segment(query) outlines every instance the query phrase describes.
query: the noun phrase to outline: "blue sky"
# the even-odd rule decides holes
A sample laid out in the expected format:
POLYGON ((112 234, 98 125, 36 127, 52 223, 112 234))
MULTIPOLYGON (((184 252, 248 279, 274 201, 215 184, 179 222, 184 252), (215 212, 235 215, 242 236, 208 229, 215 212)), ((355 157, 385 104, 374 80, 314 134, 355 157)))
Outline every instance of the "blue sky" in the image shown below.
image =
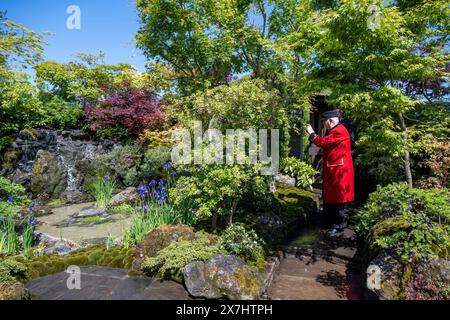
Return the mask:
POLYGON ((96 53, 100 50, 106 54, 105 62, 113 64, 120 62, 130 63, 140 71, 145 71, 146 59, 140 50, 135 47, 134 36, 139 27, 138 15, 134 5, 134 0, 20 0, 1 0, 0 10, 7 10, 7 16, 10 20, 19 23, 36 32, 41 33, 48 31, 56 34, 51 36, 44 36, 48 44, 44 49, 45 59, 63 62, 74 60, 77 53, 96 53), (71 30, 66 27, 66 21, 71 15, 65 12, 70 5, 78 5, 81 10, 81 30, 71 30))

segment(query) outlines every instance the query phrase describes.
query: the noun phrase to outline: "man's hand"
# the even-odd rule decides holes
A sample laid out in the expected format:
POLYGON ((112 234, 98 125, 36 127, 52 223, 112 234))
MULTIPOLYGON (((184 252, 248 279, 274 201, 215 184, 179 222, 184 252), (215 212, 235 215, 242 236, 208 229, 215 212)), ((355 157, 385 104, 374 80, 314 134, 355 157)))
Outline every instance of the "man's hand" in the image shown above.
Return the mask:
POLYGON ((306 127, 306 130, 308 134, 309 135, 314 132, 314 131, 311 125, 309 123, 306 127))

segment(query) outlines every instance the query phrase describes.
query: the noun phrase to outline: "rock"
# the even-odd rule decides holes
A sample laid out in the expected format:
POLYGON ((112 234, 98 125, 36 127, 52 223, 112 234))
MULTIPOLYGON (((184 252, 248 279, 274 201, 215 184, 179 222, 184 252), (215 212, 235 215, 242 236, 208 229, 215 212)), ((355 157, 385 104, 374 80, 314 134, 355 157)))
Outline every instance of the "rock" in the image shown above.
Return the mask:
POLYGON ((271 244, 276 244, 281 243, 285 239, 286 231, 286 225, 283 221, 279 216, 272 212, 265 213, 257 213, 255 219, 258 226, 261 232, 261 234, 265 242, 271 244))
MULTIPOLYGON (((110 152, 115 144, 110 140, 91 141, 89 134, 81 130, 70 130, 60 131, 48 129, 24 130, 24 131, 11 137, 11 147, 6 150, 0 162, 0 175, 23 185, 27 191, 44 198, 57 198, 66 191, 63 197, 70 203, 90 201, 86 196, 82 197, 80 193, 86 194, 87 181, 98 173, 98 168, 91 168, 91 164, 103 154, 110 152)), ((110 164, 105 162, 105 167, 109 168, 110 164)))
POLYGON ((194 231, 191 227, 184 225, 160 225, 148 233, 141 242, 136 245, 133 254, 132 270, 136 272, 140 272, 142 263, 145 257, 154 257, 162 249, 168 246, 171 242, 179 239, 188 240, 195 240, 195 235, 194 231))
POLYGON ((64 255, 76 250, 80 248, 76 245, 70 242, 66 241, 58 241, 52 246, 44 249, 45 254, 55 254, 64 255))
POLYGON ((295 178, 289 176, 289 175, 278 174, 275 176, 275 180, 288 186, 295 187, 296 180, 295 179, 295 178))
POLYGON ((44 252, 47 254, 51 254, 55 253, 60 255, 64 255, 71 252, 79 249, 80 247, 79 245, 69 240, 54 237, 49 235, 42 232, 34 232, 34 237, 39 244, 43 244, 45 247, 44 252))
MULTIPOLYGON (((25 140, 36 140, 37 138, 37 131, 34 129, 24 129, 19 132, 19 136, 25 140)), ((17 139, 15 143, 20 142, 20 139, 17 139)))
POLYGON ((74 204, 88 202, 93 200, 94 198, 90 195, 86 193, 84 193, 78 190, 74 190, 70 191, 66 191, 64 192, 60 195, 60 199, 66 204, 74 204))
POLYGON ((0 300, 30 300, 31 296, 29 292, 22 283, 13 281, 9 281, 5 282, 0 282, 0 300))
POLYGON ((382 249, 376 258, 371 261, 367 269, 367 288, 381 300, 398 300, 403 290, 402 281, 404 266, 391 255, 393 254, 386 250, 382 249))
POLYGON ((450 283, 450 260, 439 258, 441 259, 436 259, 431 261, 430 264, 431 273, 442 279, 448 283, 449 285, 450 283))
MULTIPOLYGON (((35 217, 39 217, 49 215, 53 213, 51 208, 47 207, 49 206, 41 205, 35 205, 33 210, 33 214, 35 217)), ((30 213, 29 209, 27 208, 21 208, 17 210, 17 213, 19 217, 26 218, 30 213)))
POLYGON ((67 172, 63 165, 58 160, 55 155, 47 151, 41 150, 37 152, 36 160, 32 168, 32 183, 31 187, 33 194, 37 196, 45 193, 47 195, 51 197, 57 197, 64 192, 67 186, 67 172))
POLYGON ((123 191, 115 195, 110 199, 109 204, 111 206, 115 206, 123 204, 134 204, 139 200, 139 196, 136 188, 134 187, 128 187, 123 191))
POLYGON ((102 216, 107 215, 106 210, 107 209, 94 207, 90 207, 88 208, 84 208, 79 211, 79 212, 74 214, 73 217, 76 218, 80 218, 96 216, 102 216))
POLYGON ((69 132, 69 135, 73 140, 77 140, 88 141, 92 138, 90 136, 87 132, 80 130, 73 130, 69 132))
POLYGON ((205 277, 205 262, 192 262, 185 266, 183 274, 184 278, 184 282, 187 289, 190 294, 195 297, 202 297, 212 299, 217 299, 222 297, 222 294, 216 289, 213 286, 205 277))
POLYGON ((235 256, 229 255, 215 254, 211 259, 205 262, 194 262, 187 265, 184 270, 184 278, 186 287, 190 294, 195 297, 201 297, 211 299, 216 299, 222 297, 228 298, 234 300, 251 300, 260 299, 263 293, 264 283, 262 277, 256 269, 251 267, 247 266, 243 260, 235 256))

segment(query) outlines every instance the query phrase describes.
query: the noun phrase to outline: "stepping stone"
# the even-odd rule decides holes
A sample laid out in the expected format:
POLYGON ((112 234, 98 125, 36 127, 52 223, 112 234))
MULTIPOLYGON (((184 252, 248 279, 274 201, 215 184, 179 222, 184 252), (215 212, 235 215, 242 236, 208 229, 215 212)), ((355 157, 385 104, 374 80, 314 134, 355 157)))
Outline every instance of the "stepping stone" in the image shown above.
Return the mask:
POLYGON ((74 289, 70 290, 67 286, 67 281, 70 275, 66 272, 62 272, 35 279, 28 283, 25 287, 31 291, 33 299, 42 300, 184 300, 191 299, 189 295, 182 285, 171 281, 164 281, 148 278, 137 278, 127 277, 128 270, 123 269, 93 266, 81 267, 80 290, 74 289))

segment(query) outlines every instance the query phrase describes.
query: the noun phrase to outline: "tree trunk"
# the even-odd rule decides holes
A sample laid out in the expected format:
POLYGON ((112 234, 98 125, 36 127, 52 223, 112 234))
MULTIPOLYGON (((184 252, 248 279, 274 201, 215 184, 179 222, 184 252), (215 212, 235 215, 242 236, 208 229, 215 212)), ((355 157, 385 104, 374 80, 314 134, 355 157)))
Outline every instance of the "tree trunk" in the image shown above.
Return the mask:
MULTIPOLYGON (((413 184, 411 168, 410 154, 408 150, 407 149, 404 153, 404 160, 403 158, 404 163, 404 167, 406 180, 410 188, 414 185, 413 184)), ((406 144, 408 138, 407 135, 407 130, 404 118, 402 112, 398 114, 402 130, 403 130, 403 138, 406 144)))
POLYGON ((228 223, 230 224, 228 225, 231 225, 233 221, 233 217, 234 213, 236 210, 237 205, 237 201, 235 198, 233 201, 231 210, 228 223))
POLYGON ((212 216, 212 229, 215 230, 217 226, 218 215, 217 212, 214 212, 212 216))

